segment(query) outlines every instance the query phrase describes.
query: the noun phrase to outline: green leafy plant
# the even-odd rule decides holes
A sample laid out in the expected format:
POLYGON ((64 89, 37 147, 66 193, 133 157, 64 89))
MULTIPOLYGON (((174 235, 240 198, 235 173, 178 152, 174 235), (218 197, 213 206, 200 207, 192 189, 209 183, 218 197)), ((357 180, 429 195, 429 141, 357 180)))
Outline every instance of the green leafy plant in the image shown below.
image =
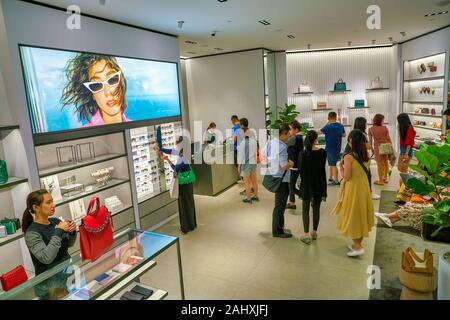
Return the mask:
POLYGON ((410 168, 422 175, 425 179, 423 181, 417 178, 412 178, 407 181, 407 187, 411 189, 414 193, 421 195, 427 195, 436 200, 432 207, 424 210, 422 216, 422 222, 436 226, 439 228, 430 236, 434 237, 444 228, 450 227, 450 197, 450 193, 445 191, 448 188, 450 188, 450 134, 448 134, 445 142, 434 145, 421 145, 420 150, 413 152, 420 165, 410 165, 410 168))
MULTIPOLYGON (((272 114, 273 113, 269 111, 269 108, 266 108, 266 128, 268 129, 268 133, 270 136, 270 130, 272 129, 276 129, 282 124, 288 124, 297 118, 300 114, 300 112, 296 111, 296 105, 294 104, 289 105, 285 103, 284 107, 277 107, 278 113, 278 117, 279 118, 274 121, 270 120, 272 119, 268 119, 272 114)), ((306 133, 307 131, 306 126, 305 128, 302 124, 302 132, 306 133)))

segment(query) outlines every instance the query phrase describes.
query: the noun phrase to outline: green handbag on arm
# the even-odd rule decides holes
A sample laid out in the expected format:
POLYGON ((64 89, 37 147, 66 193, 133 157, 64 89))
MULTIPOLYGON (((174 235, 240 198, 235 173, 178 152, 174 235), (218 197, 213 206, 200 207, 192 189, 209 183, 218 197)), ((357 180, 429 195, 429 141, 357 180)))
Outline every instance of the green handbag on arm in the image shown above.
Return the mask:
POLYGON ((0 184, 3 184, 7 183, 8 179, 8 175, 6 163, 4 160, 0 160, 0 184))
POLYGON ((196 176, 191 166, 189 164, 189 170, 187 171, 178 172, 177 174, 178 182, 181 185, 192 183, 195 183, 196 179, 196 176))

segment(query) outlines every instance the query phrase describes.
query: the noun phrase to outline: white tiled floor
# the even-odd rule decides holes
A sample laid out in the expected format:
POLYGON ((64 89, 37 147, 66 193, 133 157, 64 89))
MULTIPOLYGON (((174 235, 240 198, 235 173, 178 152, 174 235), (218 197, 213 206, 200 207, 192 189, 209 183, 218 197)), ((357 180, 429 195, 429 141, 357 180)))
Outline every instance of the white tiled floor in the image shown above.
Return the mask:
MULTIPOLYGON (((242 203, 239 191, 241 187, 237 185, 216 197, 196 196, 198 229, 186 235, 181 234, 177 217, 156 231, 180 237, 186 299, 368 299, 367 278, 366 269, 372 264, 375 238, 375 228, 371 233, 369 238, 364 240, 366 254, 360 258, 353 259, 346 256, 349 239, 340 236, 335 226, 337 218, 329 215, 337 200, 338 187, 328 187, 329 198, 322 204, 319 231, 319 239, 308 246, 298 240, 302 230, 301 211, 301 201, 297 201, 297 211, 285 210, 285 225, 295 236, 290 239, 276 239, 271 237, 271 226, 274 195, 261 188, 260 202, 251 205, 242 203)), ((171 249, 157 259, 158 265, 144 276, 141 281, 150 285, 159 287, 169 292, 168 299, 180 299, 180 294, 175 249, 171 249)), ((382 188, 394 190, 398 187, 398 177, 396 173, 389 185, 382 188)), ((374 185, 374 191, 380 195, 380 187, 374 185)), ((378 201, 374 201, 375 210, 378 210, 378 201)), ((376 166, 371 170, 376 176, 376 166)))

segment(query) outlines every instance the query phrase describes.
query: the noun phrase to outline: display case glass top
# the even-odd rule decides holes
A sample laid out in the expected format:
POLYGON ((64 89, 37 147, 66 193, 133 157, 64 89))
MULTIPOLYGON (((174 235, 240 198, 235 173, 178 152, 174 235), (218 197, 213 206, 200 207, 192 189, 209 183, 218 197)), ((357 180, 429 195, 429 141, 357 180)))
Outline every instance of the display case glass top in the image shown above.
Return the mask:
POLYGON ((149 269, 157 263, 152 260, 169 247, 177 242, 178 238, 173 236, 152 232, 133 229, 129 229, 115 238, 114 245, 111 249, 94 262, 82 262, 79 253, 69 259, 57 265, 51 269, 31 279, 11 290, 0 295, 0 300, 19 300, 42 299, 65 300, 91 300, 107 295, 111 289, 121 283, 131 274, 145 268, 149 269))

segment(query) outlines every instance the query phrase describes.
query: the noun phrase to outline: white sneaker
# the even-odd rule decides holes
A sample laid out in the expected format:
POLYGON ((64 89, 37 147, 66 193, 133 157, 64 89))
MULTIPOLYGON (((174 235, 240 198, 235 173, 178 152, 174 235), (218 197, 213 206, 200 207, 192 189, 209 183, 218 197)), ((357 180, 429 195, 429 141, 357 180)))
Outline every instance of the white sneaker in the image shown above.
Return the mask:
POLYGON ((375 200, 379 200, 381 198, 380 195, 373 193, 372 194, 372 199, 375 200))
POLYGON ((347 253, 347 256, 352 257, 357 257, 362 255, 366 252, 365 251, 362 247, 360 250, 355 250, 353 249, 347 253))
POLYGON ((388 214, 384 213, 375 212, 375 216, 380 219, 388 226, 392 228, 392 223, 388 216, 388 214))

